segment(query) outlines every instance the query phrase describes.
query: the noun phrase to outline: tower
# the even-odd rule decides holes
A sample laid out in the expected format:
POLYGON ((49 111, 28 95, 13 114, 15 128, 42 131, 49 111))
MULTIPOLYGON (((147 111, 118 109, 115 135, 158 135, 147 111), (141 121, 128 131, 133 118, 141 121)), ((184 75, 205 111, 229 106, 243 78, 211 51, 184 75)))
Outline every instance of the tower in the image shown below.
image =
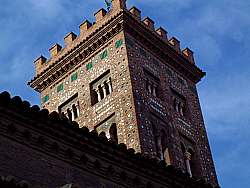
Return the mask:
POLYGON ((87 20, 80 25, 80 32, 79 36, 71 32, 64 38, 65 44, 64 48, 58 44, 53 45, 50 49, 51 56, 49 60, 42 56, 35 61, 36 75, 28 84, 41 94, 41 106, 51 111, 58 111, 62 116, 67 116, 70 121, 76 121, 82 126, 86 126, 91 130, 95 129, 99 133, 104 132, 108 138, 116 142, 123 143, 137 151, 165 161, 170 164, 180 168, 191 176, 202 177, 216 186, 218 183, 199 102, 196 85, 206 73, 196 67, 192 51, 187 48, 181 51, 179 41, 175 38, 168 39, 167 32, 162 28, 155 29, 153 20, 149 18, 141 19, 141 11, 135 7, 128 10, 126 6, 126 0, 112 0, 112 8, 108 13, 105 9, 101 9, 95 13, 96 23, 91 23, 87 20))

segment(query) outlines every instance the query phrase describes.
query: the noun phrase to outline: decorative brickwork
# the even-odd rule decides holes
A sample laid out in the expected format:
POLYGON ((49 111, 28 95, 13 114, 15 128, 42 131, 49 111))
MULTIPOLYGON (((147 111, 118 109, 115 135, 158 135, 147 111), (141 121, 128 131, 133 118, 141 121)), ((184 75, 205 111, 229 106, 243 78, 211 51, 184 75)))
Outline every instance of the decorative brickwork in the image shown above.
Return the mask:
POLYGON ((206 133, 196 88, 196 84, 201 80, 205 73, 196 66, 194 61, 193 52, 187 48, 181 51, 180 42, 174 37, 168 40, 167 33, 163 28, 155 29, 154 21, 148 17, 141 21, 141 11, 135 7, 126 10, 126 0, 112 0, 112 9, 108 12, 102 9, 95 13, 96 23, 92 24, 86 20, 80 27, 80 37, 70 34, 65 37, 65 48, 57 44, 50 49, 51 57, 48 61, 43 56, 35 61, 36 67, 36 77, 29 82, 30 86, 41 93, 42 107, 52 111, 57 111, 73 120, 77 121, 81 127, 86 126, 91 130, 96 130, 104 133, 111 139, 110 133, 111 125, 115 125, 111 132, 116 131, 118 143, 123 143, 139 152, 144 153, 180 168, 191 176, 200 177, 213 184, 218 185, 216 174, 206 133), (77 103, 69 100, 77 94, 77 103), (62 110, 67 104, 73 106, 62 110), (189 158, 185 157, 188 151, 189 158))

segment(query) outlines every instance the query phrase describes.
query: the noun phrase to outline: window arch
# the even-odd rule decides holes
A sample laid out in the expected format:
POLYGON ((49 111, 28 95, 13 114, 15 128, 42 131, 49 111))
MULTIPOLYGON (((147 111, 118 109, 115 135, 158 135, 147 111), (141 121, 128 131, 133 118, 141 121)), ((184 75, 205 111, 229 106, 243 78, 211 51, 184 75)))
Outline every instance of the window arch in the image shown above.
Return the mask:
POLYGON ((80 106, 78 98, 78 93, 77 93, 71 97, 63 103, 58 107, 58 111, 61 115, 63 117, 67 117, 70 121, 74 121, 75 119, 79 117, 80 113, 79 108, 80 106))
POLYGON ((107 71, 97 78, 91 83, 90 84, 91 103, 91 105, 94 105, 102 100, 112 93, 112 80, 110 76, 110 70, 107 71))

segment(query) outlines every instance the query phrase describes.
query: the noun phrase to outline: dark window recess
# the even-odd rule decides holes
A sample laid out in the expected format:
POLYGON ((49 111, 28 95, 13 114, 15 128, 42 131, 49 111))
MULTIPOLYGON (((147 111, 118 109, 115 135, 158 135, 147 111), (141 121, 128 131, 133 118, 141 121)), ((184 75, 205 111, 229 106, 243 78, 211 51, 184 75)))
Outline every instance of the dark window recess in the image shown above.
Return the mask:
POLYGON ((146 91, 150 94, 156 97, 159 97, 160 95, 160 79, 152 74, 152 73, 145 69, 144 68, 145 80, 146 91))
POLYGON ((113 142, 118 143, 118 141, 117 128, 116 123, 112 123, 110 129, 109 130, 110 140, 115 141, 113 142))
POLYGON ((76 94, 73 96, 65 102, 58 107, 58 110, 61 115, 68 117, 69 120, 72 121, 76 120, 79 116, 80 114, 80 108, 78 98, 78 94, 76 94))
POLYGON ((116 143, 118 143, 118 139, 117 128, 115 114, 113 114, 107 118, 100 124, 96 126, 95 125, 95 129, 98 133, 99 134, 104 133, 108 139, 114 141, 116 143))
POLYGON ((78 110, 75 104, 73 104, 72 107, 73 114, 75 119, 79 117, 78 110))
POLYGON ((95 80, 91 83, 90 82, 90 86, 91 104, 93 105, 99 102, 105 98, 112 93, 113 90, 112 85, 112 81, 110 73, 110 71, 108 71, 106 72, 100 76, 95 80))

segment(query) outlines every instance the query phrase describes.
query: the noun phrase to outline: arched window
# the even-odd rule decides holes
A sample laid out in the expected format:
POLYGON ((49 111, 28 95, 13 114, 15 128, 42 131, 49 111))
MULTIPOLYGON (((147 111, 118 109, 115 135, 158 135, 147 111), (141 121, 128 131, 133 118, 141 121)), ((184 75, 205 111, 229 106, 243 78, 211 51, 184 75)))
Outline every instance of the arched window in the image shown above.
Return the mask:
POLYGON ((91 105, 94 105, 99 102, 112 93, 112 86, 110 74, 110 70, 107 71, 97 78, 92 82, 90 84, 91 103, 91 105))
POLYGON ((110 139, 116 143, 118 143, 117 129, 116 124, 117 123, 112 123, 112 124, 109 130, 110 138, 110 139))
POLYGON ((70 109, 68 107, 67 112, 67 114, 70 121, 72 121, 72 114, 70 109))

